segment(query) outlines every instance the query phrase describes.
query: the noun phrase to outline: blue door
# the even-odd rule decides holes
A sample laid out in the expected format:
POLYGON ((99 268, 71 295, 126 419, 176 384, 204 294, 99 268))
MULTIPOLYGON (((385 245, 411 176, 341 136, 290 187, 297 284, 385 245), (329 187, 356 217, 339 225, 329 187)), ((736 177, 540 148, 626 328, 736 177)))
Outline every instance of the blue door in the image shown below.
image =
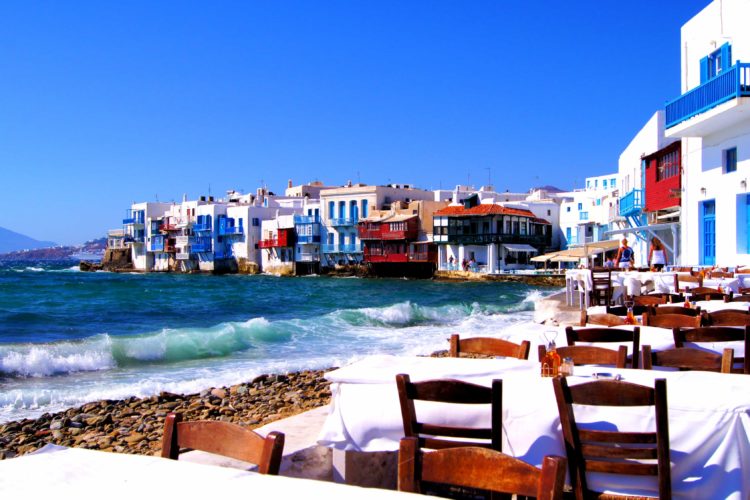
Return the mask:
POLYGON ((701 265, 715 265, 716 242, 715 239, 715 201, 713 200, 703 202, 702 211, 703 216, 702 225, 702 257, 701 265))

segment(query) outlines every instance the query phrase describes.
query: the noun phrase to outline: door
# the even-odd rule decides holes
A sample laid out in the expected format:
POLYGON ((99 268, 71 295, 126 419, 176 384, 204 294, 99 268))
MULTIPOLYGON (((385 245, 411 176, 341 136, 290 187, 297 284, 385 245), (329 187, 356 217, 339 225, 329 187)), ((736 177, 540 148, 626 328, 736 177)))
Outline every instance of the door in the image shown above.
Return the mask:
POLYGON ((702 253, 701 265, 715 265, 715 255, 716 251, 715 230, 716 226, 715 213, 715 200, 703 201, 702 212, 702 253))

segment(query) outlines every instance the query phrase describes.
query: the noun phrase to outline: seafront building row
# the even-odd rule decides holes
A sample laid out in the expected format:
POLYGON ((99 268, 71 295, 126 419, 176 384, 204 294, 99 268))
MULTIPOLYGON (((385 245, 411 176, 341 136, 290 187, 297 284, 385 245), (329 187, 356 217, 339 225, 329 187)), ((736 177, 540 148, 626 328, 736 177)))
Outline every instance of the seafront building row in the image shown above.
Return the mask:
POLYGON ((134 203, 121 229, 110 233, 110 246, 128 246, 135 268, 147 271, 172 270, 308 273, 343 265, 364 263, 382 274, 403 274, 405 268, 428 274, 431 269, 465 269, 491 273, 532 267, 531 257, 558 250, 583 249, 560 258, 569 261, 588 254, 588 245, 616 250, 616 241, 626 237, 635 251, 636 266, 648 265, 649 242, 656 236, 664 244, 670 264, 732 267, 750 264, 750 112, 750 62, 750 38, 743 21, 750 18, 750 3, 746 0, 715 0, 682 27, 680 44, 681 95, 665 97, 666 107, 656 110, 620 155, 617 169, 585 179, 585 185, 568 193, 552 189, 532 189, 527 193, 495 192, 492 187, 457 186, 454 190, 427 191, 406 185, 373 186, 360 184, 335 187, 315 183, 288 187, 283 197, 260 188, 254 195, 231 192, 222 201, 207 197, 180 203, 134 203))

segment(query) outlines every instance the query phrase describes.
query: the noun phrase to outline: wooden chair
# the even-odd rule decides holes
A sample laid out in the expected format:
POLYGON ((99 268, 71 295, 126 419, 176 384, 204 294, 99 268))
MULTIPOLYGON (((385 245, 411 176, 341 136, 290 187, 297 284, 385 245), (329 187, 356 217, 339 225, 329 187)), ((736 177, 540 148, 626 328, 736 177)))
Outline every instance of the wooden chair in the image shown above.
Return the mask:
MULTIPOLYGON (((574 365, 611 365, 617 368, 626 368, 627 360, 627 347, 621 346, 616 350, 593 346, 574 345, 557 347, 556 350, 562 359, 569 357, 572 358, 574 365)), ((547 351, 544 345, 538 345, 538 351, 539 361, 542 362, 547 351)))
POLYGON ((693 317, 701 315, 701 307, 689 308, 679 305, 674 306, 666 306, 654 307, 649 313, 653 315, 674 314, 679 314, 693 317))
POLYGON ((397 374, 396 378, 405 436, 416 438, 421 448, 439 449, 462 446, 476 446, 490 448, 501 451, 502 393, 502 381, 498 379, 492 381, 492 388, 451 379, 434 380, 412 383, 408 374, 397 374), (415 400, 454 404, 482 404, 491 405, 491 428, 473 428, 424 423, 418 419, 414 404, 415 400), (466 441, 446 438, 480 439, 486 442, 466 441))
POLYGON ((703 278, 699 276, 685 275, 675 274, 674 279, 674 284, 675 292, 680 293, 697 287, 701 287, 703 282, 703 278), (685 283, 684 288, 679 284, 685 283))
POLYGON ((666 389, 666 379, 657 379, 653 388, 622 381, 602 380, 569 386, 565 377, 556 377, 553 382, 568 459, 570 481, 577 500, 600 496, 588 489, 586 472, 599 472, 634 475, 658 476, 659 499, 671 499, 670 451, 666 389), (587 430, 578 427, 572 405, 620 407, 641 406, 655 406, 656 432, 634 432, 587 430), (636 462, 632 459, 656 459, 657 464, 636 462))
POLYGON ((577 342, 593 343, 628 342, 632 343, 632 361, 631 366, 638 369, 638 361, 640 350, 639 346, 640 342, 640 327, 634 327, 633 330, 614 328, 574 328, 570 326, 566 328, 566 337, 568 346, 575 346, 577 342))
POLYGON ((562 500, 567 461, 564 457, 550 456, 545 457, 541 469, 497 451, 474 447, 466 447, 427 452, 422 451, 416 439, 407 437, 400 441, 398 465, 398 490, 403 492, 428 493, 432 485, 479 490, 536 498, 542 500, 562 500))
POLYGON ((523 341, 519 344, 500 339, 488 337, 477 337, 460 339, 458 334, 452 334, 450 338, 450 357, 460 357, 460 353, 482 354, 492 356, 497 356, 510 357, 527 360, 528 359, 530 348, 530 341, 523 341))
POLYGON ((638 296, 634 296, 632 299, 635 306, 655 306, 661 304, 666 304, 668 301, 666 296, 660 295, 642 295, 638 296))
POLYGON ((725 302, 750 302, 750 295, 748 294, 735 295, 730 292, 729 294, 725 295, 725 302))
POLYGON ((667 303, 672 303, 679 304, 684 303, 685 299, 684 295, 677 293, 653 292, 645 296, 652 297, 661 297, 665 299, 667 303))
POLYGON ((713 271, 708 274, 708 277, 712 279, 721 278, 734 278, 734 273, 725 271, 713 271))
MULTIPOLYGON (((621 305, 616 306, 611 306, 606 309, 608 314, 613 314, 619 316, 627 316, 627 306, 621 305)), ((650 307, 649 305, 633 305, 633 311, 634 315, 638 316, 644 313, 649 311, 650 307)))
POLYGON ((593 268, 590 270, 592 287, 590 296, 591 296, 591 305, 611 305, 613 290, 611 280, 611 268, 593 268))
POLYGON ((673 329, 673 335, 675 347, 684 347, 686 342, 696 343, 707 342, 713 343, 720 342, 744 342, 745 357, 734 357, 735 362, 741 363, 742 368, 734 368, 732 372, 750 374, 750 325, 743 328, 722 326, 712 326, 714 327, 690 328, 677 328, 673 329))
POLYGON ((691 290, 691 301, 721 300, 725 300, 726 295, 722 292, 715 288, 703 287, 702 286, 691 290))
POLYGON ((268 434, 265 438, 253 431, 237 424, 220 421, 195 421, 183 422, 180 414, 171 413, 166 416, 163 435, 161 457, 177 460, 182 449, 199 450, 257 464, 260 474, 278 475, 282 457, 285 437, 283 433, 274 431, 268 434))
POLYGON ((723 354, 693 348, 685 347, 676 348, 652 352, 650 344, 642 346, 642 361, 643 369, 650 370, 655 366, 678 368, 681 370, 690 370, 711 371, 723 373, 731 373, 734 362, 734 353, 733 349, 727 348, 723 350, 723 354))
POLYGON ((581 313, 580 326, 586 326, 590 324, 605 326, 617 326, 626 325, 624 317, 612 314, 595 314, 589 315, 585 309, 581 313))
POLYGON ((706 326, 742 326, 742 327, 750 325, 750 311, 732 310, 721 310, 705 314, 705 320, 706 326))
POLYGON ((695 328, 700 327, 702 318, 700 315, 696 316, 690 316, 683 314, 659 314, 655 315, 651 314, 644 314, 642 317, 643 325, 664 328, 681 328, 679 327, 695 328))

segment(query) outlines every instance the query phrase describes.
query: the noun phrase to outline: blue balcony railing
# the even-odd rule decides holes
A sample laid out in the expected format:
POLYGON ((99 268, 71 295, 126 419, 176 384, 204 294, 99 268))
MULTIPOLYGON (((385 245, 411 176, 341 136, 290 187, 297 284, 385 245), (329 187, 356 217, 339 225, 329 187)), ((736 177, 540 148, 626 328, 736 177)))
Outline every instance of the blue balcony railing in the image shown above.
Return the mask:
POLYGON ((620 199, 620 216, 627 217, 639 214, 642 210, 643 206, 643 189, 633 189, 620 199))
POLYGON ((199 224, 197 223, 193 225, 193 231, 196 232, 210 232, 212 231, 212 227, 210 223, 203 223, 199 224))
POLYGON ((320 235, 298 235, 297 238, 297 242, 302 244, 309 243, 320 243, 321 240, 320 235))
POLYGON ((122 220, 123 225, 135 224, 135 218, 130 217, 122 220))
POLYGON ((240 235, 244 233, 243 227, 241 226, 221 227, 220 225, 219 230, 219 234, 222 235, 240 235))
POLYGON ((293 220, 295 224, 311 224, 320 222, 319 216, 294 215, 293 220))
POLYGON ((729 100, 743 96, 750 96, 750 64, 738 62, 733 66, 707 81, 701 85, 689 91, 677 98, 667 103, 665 107, 666 123, 667 128, 674 126, 692 117, 709 110, 729 100))
POLYGON ((353 226, 357 224, 357 219, 353 218, 331 218, 330 222, 332 226, 353 226))
POLYGON ((208 243, 196 243, 192 244, 191 249, 192 252, 196 253, 200 253, 211 252, 211 244, 210 242, 208 243))
POLYGON ((321 253, 361 253, 362 251, 358 245, 354 244, 325 244, 321 246, 321 253))

